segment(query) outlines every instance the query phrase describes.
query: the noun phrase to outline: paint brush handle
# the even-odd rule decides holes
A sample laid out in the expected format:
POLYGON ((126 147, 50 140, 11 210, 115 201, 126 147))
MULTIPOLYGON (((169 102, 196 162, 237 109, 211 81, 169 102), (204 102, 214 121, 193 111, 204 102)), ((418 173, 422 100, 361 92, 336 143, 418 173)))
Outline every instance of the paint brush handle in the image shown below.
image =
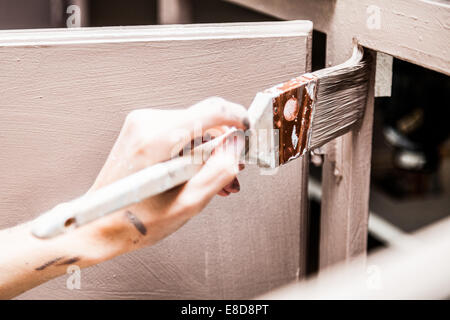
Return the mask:
POLYGON ((193 154, 173 159, 153 165, 117 181, 94 192, 85 195, 66 203, 60 204, 36 219, 33 223, 32 234, 39 238, 51 238, 75 228, 79 227, 106 215, 155 195, 162 193, 191 179, 201 168, 204 162, 214 149, 222 143, 229 136, 237 130, 233 129, 219 137, 199 146, 193 150, 193 154))

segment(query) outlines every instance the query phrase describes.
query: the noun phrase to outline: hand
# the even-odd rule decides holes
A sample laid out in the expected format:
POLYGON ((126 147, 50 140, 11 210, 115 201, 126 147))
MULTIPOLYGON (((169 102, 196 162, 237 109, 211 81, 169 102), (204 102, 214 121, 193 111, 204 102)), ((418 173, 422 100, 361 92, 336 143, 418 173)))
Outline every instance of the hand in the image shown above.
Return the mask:
MULTIPOLYGON (((239 183, 235 177, 239 168, 239 154, 245 143, 239 138, 237 142, 227 141, 228 144, 239 144, 231 148, 218 148, 206 162, 199 173, 183 185, 114 213, 80 228, 85 239, 89 239, 89 248, 85 248, 90 256, 105 260, 122 253, 155 243, 175 231, 206 206, 215 194, 225 196, 239 191, 239 183)), ((247 111, 242 106, 228 102, 220 98, 209 98, 187 109, 181 110, 161 110, 147 109, 137 110, 130 113, 106 162, 90 191, 96 190, 115 181, 155 163, 167 160, 179 153, 186 144, 190 144, 192 140, 205 135, 218 136, 231 126, 244 130, 248 129, 247 111)))
MULTIPOLYGON (((11 298, 50 279, 66 273, 67 267, 75 263, 80 268, 93 265, 123 253, 157 242, 173 232, 202 210, 217 193, 227 195, 231 192, 237 192, 239 188, 235 177, 238 171, 238 155, 245 145, 241 135, 237 140, 226 139, 226 148, 218 147, 195 176, 185 184, 99 219, 65 234, 49 239, 39 239, 31 235, 32 221, 0 232, 0 299, 11 298)), ((89 192, 102 187, 148 166, 171 158, 194 139, 207 134, 218 137, 229 125, 241 129, 248 129, 247 111, 242 107, 219 98, 210 98, 184 110, 172 110, 168 111, 148 109, 134 111, 128 116, 116 142, 101 171, 89 192)))

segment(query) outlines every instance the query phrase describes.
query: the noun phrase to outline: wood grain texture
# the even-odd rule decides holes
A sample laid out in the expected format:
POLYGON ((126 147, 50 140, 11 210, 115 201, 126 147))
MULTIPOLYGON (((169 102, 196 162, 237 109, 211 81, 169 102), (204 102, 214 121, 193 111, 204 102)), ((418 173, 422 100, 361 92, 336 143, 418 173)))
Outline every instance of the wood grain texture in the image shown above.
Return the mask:
POLYGON ((237 3, 276 17, 288 20, 297 19, 304 19, 313 21, 315 29, 327 33, 328 37, 339 39, 339 41, 332 41, 327 43, 328 63, 332 66, 344 61, 349 54, 347 50, 342 51, 339 43, 354 38, 365 47, 392 55, 398 58, 450 75, 450 62, 448 58, 450 54, 450 5, 449 1, 417 0, 317 0, 313 1, 305 0, 290 1, 286 0, 226 0, 232 2, 237 3), (379 28, 368 28, 371 22, 370 17, 376 8, 380 9, 379 13, 380 21, 379 28), (331 60, 331 54, 336 55, 331 60))
MULTIPOLYGON (((125 116, 130 110, 147 107, 170 109, 186 107, 211 95, 217 95, 248 106, 256 92, 304 72, 309 65, 311 23, 304 22, 243 24, 172 27, 118 28, 71 30, 0 33, 0 175, 2 179, 0 190, 0 228, 6 228, 28 220, 56 204, 84 193, 96 177, 117 135, 125 116)), ((258 168, 250 166, 241 174, 242 192, 227 199, 216 199, 199 215, 177 232, 156 245, 126 255, 81 271, 81 290, 66 290, 66 275, 23 294, 21 298, 59 299, 174 298, 244 298, 251 297, 303 276, 305 256, 306 212, 304 191, 306 161, 296 161, 281 168, 276 175, 261 175, 258 168)))

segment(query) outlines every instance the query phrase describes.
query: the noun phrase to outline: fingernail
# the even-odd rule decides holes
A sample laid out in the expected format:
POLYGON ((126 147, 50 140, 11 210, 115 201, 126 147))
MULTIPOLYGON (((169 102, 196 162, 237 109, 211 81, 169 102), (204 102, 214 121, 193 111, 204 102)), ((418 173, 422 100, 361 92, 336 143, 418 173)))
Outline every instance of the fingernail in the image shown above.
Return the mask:
POLYGON ((238 179, 235 178, 232 183, 232 189, 236 191, 237 192, 241 191, 240 190, 240 185, 238 179))

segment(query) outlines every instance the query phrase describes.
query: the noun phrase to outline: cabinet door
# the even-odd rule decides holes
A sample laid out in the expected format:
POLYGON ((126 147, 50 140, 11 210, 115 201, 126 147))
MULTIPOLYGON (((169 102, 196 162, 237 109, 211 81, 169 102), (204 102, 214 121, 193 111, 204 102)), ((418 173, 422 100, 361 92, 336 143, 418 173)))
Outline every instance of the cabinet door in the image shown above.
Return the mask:
MULTIPOLYGON (((0 31, 0 217, 0 229, 27 221, 57 204, 83 194, 93 182, 110 150, 127 113, 135 108, 184 108, 214 94, 247 106, 257 92, 309 70, 312 24, 307 21, 189 25, 62 30, 0 31)), ((306 160, 297 160, 279 169, 275 175, 262 175, 258 168, 250 165, 240 174, 242 192, 225 199, 217 196, 205 210, 174 234, 157 244, 81 271, 81 290, 66 289, 68 274, 23 294, 21 298, 61 299, 113 299, 122 298, 144 299, 250 298, 305 275, 306 220, 306 160)))

